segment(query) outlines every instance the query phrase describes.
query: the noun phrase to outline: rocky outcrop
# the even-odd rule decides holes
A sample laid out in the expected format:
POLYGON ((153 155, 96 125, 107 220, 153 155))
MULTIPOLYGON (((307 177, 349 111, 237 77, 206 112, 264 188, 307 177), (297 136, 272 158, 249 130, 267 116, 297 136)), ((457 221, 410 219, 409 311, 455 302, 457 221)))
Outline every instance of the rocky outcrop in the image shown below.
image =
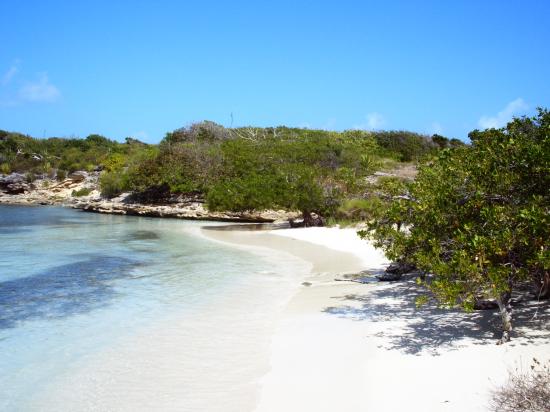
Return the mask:
POLYGON ((41 205, 57 205, 68 206, 90 212, 113 214, 176 218, 198 220, 209 220, 243 222, 255 222, 262 223, 284 221, 298 217, 299 213, 283 211, 241 212, 212 212, 207 209, 201 196, 196 193, 168 197, 161 202, 147 202, 149 198, 128 193, 112 199, 102 198, 98 189, 99 172, 91 172, 79 171, 71 174, 61 182, 51 179, 37 179, 32 185, 27 183, 24 175, 16 174, 0 177, 0 204, 41 205))
POLYGON ((84 181, 91 178, 87 171, 77 171, 68 175, 68 180, 69 178, 72 182, 76 183, 84 181))
POLYGON ((374 172, 372 175, 367 177, 366 180, 369 183, 374 184, 378 184, 381 178, 392 177, 396 177, 404 180, 413 181, 418 173, 417 167, 413 164, 404 164, 386 172, 378 171, 374 172))
POLYGON ((88 199, 84 201, 76 202, 73 207, 78 208, 90 212, 113 214, 176 218, 184 219, 199 220, 233 221, 238 222, 272 222, 286 220, 296 217, 297 213, 284 211, 240 212, 213 212, 208 210, 205 206, 203 202, 195 198, 187 199, 178 198, 176 201, 165 204, 145 204, 132 201, 133 197, 129 192, 116 198, 110 199, 88 199))
POLYGON ((302 213, 299 218, 295 219, 290 217, 289 222, 291 228, 312 227, 318 226, 319 227, 324 226, 324 222, 322 217, 315 213, 302 213))
POLYGON ((22 194, 31 190, 32 186, 28 183, 25 176, 21 174, 15 173, 11 174, 0 178, 0 190, 10 195, 15 195, 22 194))
POLYGON ((0 177, 0 203, 9 204, 35 204, 58 205, 71 205, 80 200, 99 198, 100 194, 97 189, 98 185, 99 173, 88 173, 83 171, 73 173, 67 178, 61 181, 48 178, 37 178, 32 184, 28 183, 24 175, 14 173, 8 176, 0 177), (79 197, 74 195, 83 189, 86 189, 87 196, 79 197))

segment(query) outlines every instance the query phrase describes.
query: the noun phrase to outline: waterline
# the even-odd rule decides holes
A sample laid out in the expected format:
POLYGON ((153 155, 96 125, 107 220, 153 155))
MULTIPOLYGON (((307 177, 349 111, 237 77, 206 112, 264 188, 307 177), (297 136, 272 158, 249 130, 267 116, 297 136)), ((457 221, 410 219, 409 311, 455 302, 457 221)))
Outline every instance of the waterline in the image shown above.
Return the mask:
POLYGON ((0 211, 0 240, 4 246, 0 252, 0 366, 0 409, 5 410, 211 410, 247 410, 254 406, 259 377, 267 371, 270 338, 279 313, 309 267, 302 261, 265 252, 239 250, 198 236, 194 233, 203 223, 172 220, 87 214, 60 208, 18 208, 1 206, 0 211))

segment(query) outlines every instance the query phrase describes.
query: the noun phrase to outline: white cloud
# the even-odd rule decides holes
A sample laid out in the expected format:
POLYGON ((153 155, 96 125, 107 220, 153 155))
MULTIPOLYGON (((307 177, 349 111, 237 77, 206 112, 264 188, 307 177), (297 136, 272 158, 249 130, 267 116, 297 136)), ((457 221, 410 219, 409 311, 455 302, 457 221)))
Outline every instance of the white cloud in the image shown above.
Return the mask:
POLYGON ((371 112, 366 115, 366 124, 361 124, 354 126, 354 129, 371 130, 378 130, 386 124, 386 120, 383 115, 377 112, 371 112))
POLYGON ((330 118, 328 118, 326 122, 322 125, 321 129, 326 130, 333 130, 335 127, 337 122, 336 118, 332 117, 330 118))
POLYGON ((442 135, 443 133, 443 128, 440 123, 436 122, 433 122, 431 125, 429 133, 433 135, 433 134, 437 134, 442 135))
POLYGON ((385 120, 383 116, 380 114, 376 112, 372 112, 367 115, 367 120, 368 128, 372 130, 379 129, 385 124, 385 120))
POLYGON ((479 119, 478 124, 482 129, 491 128, 499 128, 505 126, 514 116, 522 114, 529 109, 528 104, 521 98, 517 98, 511 102, 506 105, 506 107, 495 116, 483 116, 479 119))
POLYGON ((37 81, 33 82, 28 82, 21 87, 19 91, 19 96, 20 100, 30 102, 55 102, 61 95, 61 94, 57 87, 50 82, 46 73, 42 73, 37 81))
POLYGON ((147 132, 142 130, 138 131, 137 131, 131 134, 131 138, 132 137, 141 141, 146 142, 149 138, 149 136, 147 132))
POLYGON ((0 80, 0 84, 4 86, 11 82, 14 76, 18 73, 19 69, 18 67, 18 63, 16 62, 3 74, 0 80))

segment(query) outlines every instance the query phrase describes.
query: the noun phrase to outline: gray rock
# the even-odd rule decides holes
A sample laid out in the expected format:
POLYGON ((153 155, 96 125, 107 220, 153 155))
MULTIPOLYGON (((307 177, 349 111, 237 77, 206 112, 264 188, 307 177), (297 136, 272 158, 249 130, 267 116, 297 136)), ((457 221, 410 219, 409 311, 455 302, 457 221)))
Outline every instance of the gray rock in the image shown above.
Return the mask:
POLYGON ((411 272, 415 270, 415 266, 407 263, 397 262, 398 263, 394 263, 390 264, 386 270, 387 273, 396 274, 402 275, 403 274, 411 272))
POLYGON ((385 273, 377 275, 376 274, 376 278, 380 281, 396 281, 401 279, 402 275, 403 274, 391 273, 385 272, 385 273))
POLYGON ((0 178, 0 185, 16 183, 25 182, 26 180, 24 175, 19 173, 12 173, 10 174, 0 178))
POLYGON ((88 177, 88 173, 85 171, 76 171, 68 175, 68 178, 72 180, 74 182, 80 182, 86 180, 88 177))
POLYGON ((407 263, 397 262, 399 263, 394 263, 390 264, 383 274, 377 275, 375 276, 381 281, 395 281, 400 280, 403 274, 411 272, 415 270, 415 266, 407 263))
POLYGON ((30 190, 31 186, 28 184, 24 175, 17 173, 13 173, 4 177, 0 178, 0 190, 1 190, 11 195, 16 194, 21 194, 26 192, 30 190))

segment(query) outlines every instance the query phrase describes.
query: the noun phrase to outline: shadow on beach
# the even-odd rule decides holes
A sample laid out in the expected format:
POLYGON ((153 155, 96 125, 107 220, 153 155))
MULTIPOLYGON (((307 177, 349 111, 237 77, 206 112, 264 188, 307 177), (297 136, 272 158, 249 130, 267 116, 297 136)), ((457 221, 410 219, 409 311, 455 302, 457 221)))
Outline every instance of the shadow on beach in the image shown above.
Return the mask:
MULTIPOLYGON (((343 318, 351 319, 357 321, 382 322, 402 320, 404 324, 394 328, 386 327, 374 335, 385 338, 384 349, 402 351, 408 354, 418 355, 426 353, 436 356, 440 354, 439 349, 457 349, 467 340, 469 344, 480 345, 495 344, 501 333, 500 314, 495 310, 486 310, 467 313, 458 310, 439 308, 433 299, 421 307, 416 306, 414 299, 427 293, 411 279, 369 289, 365 294, 349 294, 332 298, 340 303, 323 309, 323 312, 343 318)), ((515 328, 513 339, 508 345, 526 345, 536 343, 550 342, 550 302, 525 301, 515 307, 513 312, 515 328)))

